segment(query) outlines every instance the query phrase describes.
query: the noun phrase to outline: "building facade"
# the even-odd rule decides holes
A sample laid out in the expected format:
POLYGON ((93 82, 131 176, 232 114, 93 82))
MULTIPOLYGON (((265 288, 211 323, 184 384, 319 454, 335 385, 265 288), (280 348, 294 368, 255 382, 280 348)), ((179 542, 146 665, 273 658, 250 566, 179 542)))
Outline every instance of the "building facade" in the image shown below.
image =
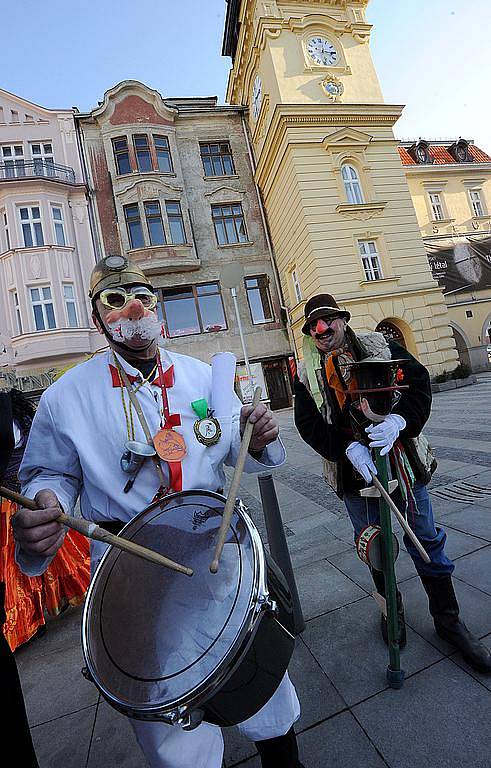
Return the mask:
POLYGON ((472 142, 461 138, 453 140, 405 142, 398 147, 433 275, 442 288, 447 304, 450 324, 455 340, 461 363, 475 371, 489 370, 491 366, 491 157, 472 142))
POLYGON ((354 330, 393 329, 403 343, 423 361, 433 375, 456 367, 458 358, 442 291, 432 276, 393 131, 403 107, 385 104, 369 49, 371 27, 364 16, 368 0, 298 0, 294 3, 283 0, 229 0, 222 53, 233 58, 227 93, 227 102, 248 106, 247 120, 255 162, 255 177, 264 202, 283 291, 297 347, 302 345, 301 328, 305 301, 316 292, 331 292, 351 313, 354 330))
POLYGON ((274 408, 291 404, 291 389, 287 363, 291 348, 281 316, 281 306, 259 200, 253 179, 242 108, 218 106, 215 98, 187 99, 163 99, 159 93, 136 81, 125 81, 108 90, 99 106, 89 113, 76 115, 91 189, 94 193, 98 235, 104 253, 124 253, 142 267, 158 290, 160 314, 170 349, 209 361, 215 352, 230 350, 238 357, 241 383, 245 383, 244 356, 231 290, 222 283, 222 274, 231 263, 240 272, 236 285, 237 304, 251 368, 274 408))
POLYGON ((0 373, 12 382, 17 374, 17 385, 27 390, 40 390, 50 383, 50 370, 75 362, 94 347, 96 332, 90 329, 90 310, 87 300, 87 279, 95 260, 92 240, 86 187, 84 183, 72 110, 49 110, 0 90, 0 296, 0 373))

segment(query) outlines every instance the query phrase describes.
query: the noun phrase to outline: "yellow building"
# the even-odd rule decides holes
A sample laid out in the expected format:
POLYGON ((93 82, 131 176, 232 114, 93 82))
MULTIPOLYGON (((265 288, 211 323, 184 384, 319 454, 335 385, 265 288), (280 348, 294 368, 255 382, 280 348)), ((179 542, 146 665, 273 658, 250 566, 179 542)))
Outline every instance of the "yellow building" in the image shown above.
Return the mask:
POLYGON ((381 328, 398 335, 434 374, 454 368, 458 360, 442 290, 432 276, 393 131, 403 107, 385 104, 369 49, 371 27, 364 18, 368 0, 302 0, 292 1, 229 0, 222 53, 233 58, 226 99, 232 104, 248 104, 248 124, 255 166, 255 177, 265 204, 285 302, 289 310, 297 350, 302 346, 301 328, 305 301, 315 293, 329 291, 352 313, 354 330, 381 328))
POLYGON ((399 153, 403 164, 421 232, 423 236, 433 274, 443 289, 449 313, 449 320, 461 362, 475 371, 489 370, 491 354, 491 158, 473 143, 463 139, 436 142, 422 140, 400 144, 399 153))

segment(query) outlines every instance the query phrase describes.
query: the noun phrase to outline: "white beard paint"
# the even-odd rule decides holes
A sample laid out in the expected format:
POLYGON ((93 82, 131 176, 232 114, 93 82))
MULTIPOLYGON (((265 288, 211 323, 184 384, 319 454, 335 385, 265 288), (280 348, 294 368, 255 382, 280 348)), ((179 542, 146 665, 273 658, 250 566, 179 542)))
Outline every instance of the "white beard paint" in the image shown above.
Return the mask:
POLYGON ((157 316, 153 314, 137 320, 133 320, 124 318, 112 323, 108 323, 108 329, 114 340, 118 342, 122 342, 130 340, 136 336, 144 340, 155 341, 161 336, 161 325, 157 316))

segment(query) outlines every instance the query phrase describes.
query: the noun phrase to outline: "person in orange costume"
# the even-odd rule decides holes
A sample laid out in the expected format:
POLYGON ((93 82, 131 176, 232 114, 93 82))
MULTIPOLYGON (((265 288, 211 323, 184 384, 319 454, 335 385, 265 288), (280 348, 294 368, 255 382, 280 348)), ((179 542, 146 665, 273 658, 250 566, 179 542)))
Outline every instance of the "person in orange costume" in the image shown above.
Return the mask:
MULTIPOLYGON (((47 569, 41 576, 29 577, 21 572, 15 561, 15 541, 10 520, 17 510, 17 504, 1 498, 0 523, 0 569, 6 585, 5 600, 6 620, 2 629, 12 651, 45 629, 45 610, 52 616, 58 615, 69 605, 75 606, 83 601, 90 579, 90 557, 88 540, 76 531, 68 531, 63 545, 47 569)), ((4 486, 19 492, 17 476, 35 409, 20 391, 13 389, 11 394, 14 423, 15 446, 4 476, 4 486)))

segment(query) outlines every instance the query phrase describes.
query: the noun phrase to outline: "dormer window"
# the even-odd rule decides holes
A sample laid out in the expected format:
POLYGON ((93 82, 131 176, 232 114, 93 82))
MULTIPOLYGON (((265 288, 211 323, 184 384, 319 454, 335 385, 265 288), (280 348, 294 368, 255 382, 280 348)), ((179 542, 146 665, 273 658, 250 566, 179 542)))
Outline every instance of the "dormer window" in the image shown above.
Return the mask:
POLYGON ((472 157, 469 151, 469 142, 463 139, 460 139, 450 147, 449 146, 449 151, 456 161, 460 163, 465 163, 472 162, 472 157))
POLYGON ((410 148, 409 152, 413 158, 419 164, 431 164, 432 160, 429 149, 429 145, 425 140, 420 140, 410 148))

